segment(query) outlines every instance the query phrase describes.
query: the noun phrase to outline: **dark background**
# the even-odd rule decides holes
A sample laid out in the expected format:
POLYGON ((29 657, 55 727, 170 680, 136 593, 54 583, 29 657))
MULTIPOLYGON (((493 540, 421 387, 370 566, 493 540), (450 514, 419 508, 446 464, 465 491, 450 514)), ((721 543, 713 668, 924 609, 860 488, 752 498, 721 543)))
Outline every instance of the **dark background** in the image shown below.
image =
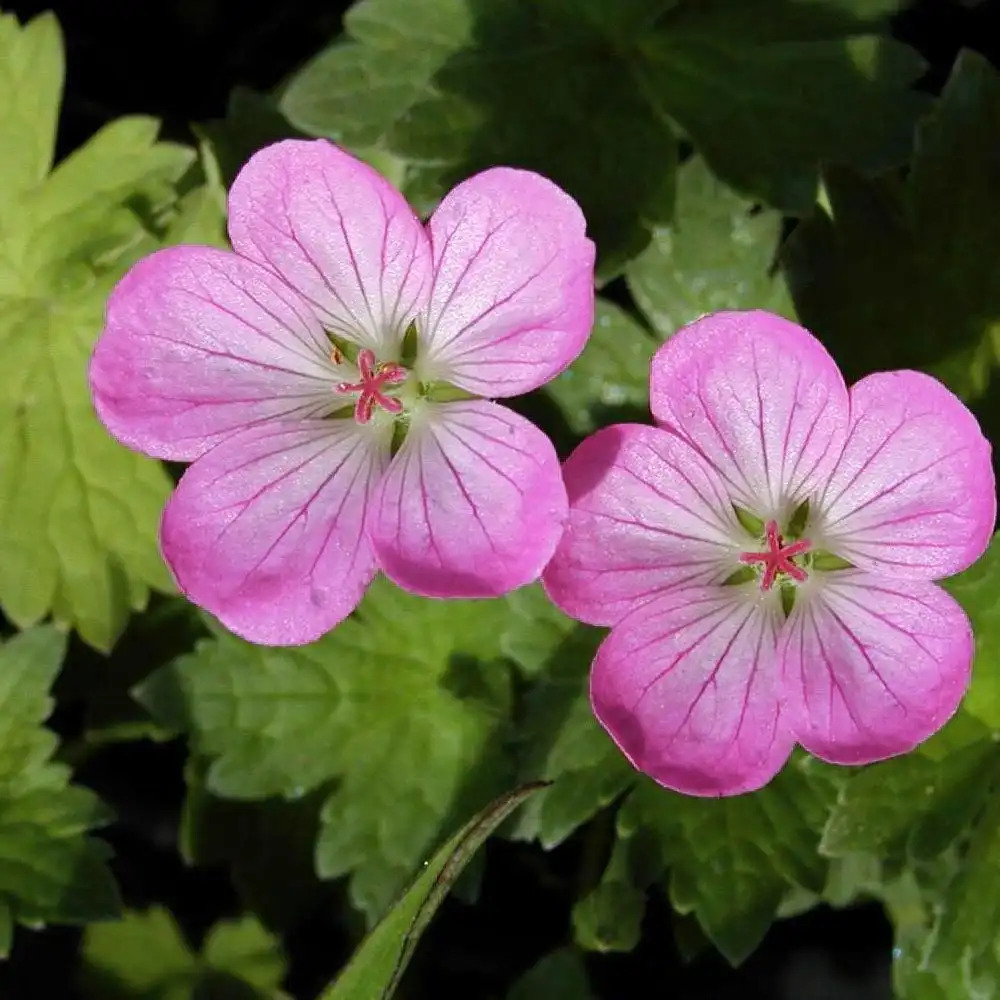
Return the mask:
MULTIPOLYGON (((229 93, 237 85, 268 91, 339 31, 346 3, 335 0, 64 0, 50 4, 6 1, 5 7, 24 20, 45 9, 55 9, 67 40, 67 84, 57 150, 61 158, 102 125, 123 114, 144 113, 163 119, 165 137, 190 141, 189 123, 224 117, 229 93)), ((756 954, 737 971, 711 951, 684 963, 674 944, 673 917, 661 897, 649 904, 641 947, 631 954, 588 958, 595 989, 607 1000, 888 1000, 892 941, 890 923, 875 904, 838 912, 824 907, 776 924, 756 954)), ((549 855, 530 845, 490 842, 479 904, 473 908, 449 899, 420 947, 414 976, 428 997, 501 998, 510 982, 545 954, 567 941, 581 844, 575 838, 549 855)), ((238 913, 241 905, 225 867, 187 869, 176 852, 176 831, 184 793, 182 745, 142 743, 103 750, 81 767, 77 779, 93 787, 117 812, 120 820, 105 833, 116 852, 115 868, 127 906, 168 905, 195 944, 215 920, 238 913)), ((893 33, 922 52, 930 67, 922 86, 936 93, 961 46, 978 49, 1000 64, 1000 1, 971 5, 952 0, 921 0, 895 19, 893 33)), ((72 1000, 79 931, 54 927, 43 932, 18 931, 13 958, 0 971, 1 1000, 72 1000)), ((343 907, 337 886, 285 932, 291 967, 286 987, 299 1000, 311 1000, 347 957, 351 939, 338 918, 343 907)), ((80 725, 72 704, 61 706, 52 724, 67 736, 80 725)))

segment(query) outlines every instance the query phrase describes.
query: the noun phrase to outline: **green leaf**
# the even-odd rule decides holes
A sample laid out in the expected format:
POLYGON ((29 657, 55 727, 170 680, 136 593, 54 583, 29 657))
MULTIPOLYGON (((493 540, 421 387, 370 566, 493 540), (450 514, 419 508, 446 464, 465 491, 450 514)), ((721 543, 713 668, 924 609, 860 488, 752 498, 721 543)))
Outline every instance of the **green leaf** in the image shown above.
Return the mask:
POLYGON ((994 1000, 1000 993, 1000 960, 996 927, 1000 912, 997 903, 1000 880, 1000 814, 995 793, 996 771, 994 767, 994 782, 979 821, 959 844, 926 863, 913 865, 875 890, 883 898, 896 927, 894 980, 899 1000, 994 1000))
POLYGON ((171 915, 164 909, 154 908, 147 911, 127 913, 121 921, 88 927, 84 937, 82 955, 81 986, 85 995, 103 1000, 122 1000, 133 997, 148 1000, 178 1000, 190 996, 189 981, 194 975, 196 961, 171 915))
POLYGON ((905 184, 891 177, 872 182, 844 169, 829 171, 824 181, 830 212, 819 211, 797 229, 786 245, 785 268, 800 317, 831 348, 849 381, 876 369, 915 368, 931 371, 967 400, 984 394, 998 359, 1000 320, 1000 262, 994 250, 1000 241, 1000 161, 983 145, 982 137, 1000 132, 1000 76, 983 57, 967 51, 960 56, 936 109, 919 130, 913 168, 905 184))
POLYGON ((824 853, 847 860, 867 856, 881 862, 882 877, 868 878, 865 892, 883 899, 896 927, 895 983, 901 1000, 990 1000, 1000 995, 1000 958, 996 928, 1000 910, 996 902, 1000 888, 1000 811, 996 806, 1000 775, 1000 751, 991 731, 963 709, 937 734, 914 753, 854 772, 843 785, 820 846, 824 853))
POLYGON ((837 790, 833 769, 812 761, 794 760, 766 787, 752 794, 720 799, 691 798, 669 792, 644 779, 630 795, 618 817, 621 837, 642 837, 658 851, 662 867, 669 870, 669 894, 674 907, 681 914, 693 913, 710 939, 733 964, 739 963, 753 951, 772 923, 785 893, 793 886, 802 886, 817 892, 823 888, 828 864, 818 853, 820 838, 837 790))
POLYGON ((997 750, 991 739, 981 739, 938 761, 917 752, 858 771, 845 781, 824 833, 820 850, 829 857, 843 857, 858 852, 872 852, 884 855, 932 857, 944 850, 973 822, 982 806, 982 790, 977 778, 997 763, 997 750))
POLYGON ((406 7, 392 0, 368 0, 355 4, 344 17, 347 38, 337 41, 296 73, 283 89, 279 105, 286 115, 308 133, 323 134, 351 146, 371 146, 379 142, 393 125, 419 98, 432 77, 455 51, 474 42, 471 10, 463 0, 417 0, 406 7))
POLYGON ((604 299, 598 297, 594 327, 583 353, 568 369, 546 385, 544 391, 556 401, 572 431, 581 437, 604 425, 625 420, 644 420, 648 413, 649 365, 656 343, 638 323, 619 307, 604 299))
POLYGON ((993 794, 972 836, 961 867, 945 893, 929 948, 922 963, 936 973, 947 997, 993 998, 1000 994, 997 924, 1000 919, 1000 800, 993 794))
POLYGON ((625 268, 629 288, 641 309, 662 338, 669 337, 682 326, 707 313, 723 310, 765 309, 794 319, 793 309, 783 277, 775 269, 782 228, 781 214, 772 210, 760 210, 717 179, 699 156, 686 161, 679 171, 676 217, 672 225, 655 228, 651 245, 625 268))
MULTIPOLYGON (((641 927, 646 905, 646 886, 637 885, 636 873, 631 862, 630 840, 620 839, 615 845, 606 869, 597 885, 583 895, 574 906, 572 916, 574 939, 578 946, 588 951, 609 952, 629 952, 638 945, 641 935, 641 927)), ((588 832, 588 840, 595 829, 600 829, 599 824, 588 832)))
POLYGON ((51 760, 57 745, 57 737, 40 725, 53 708, 48 692, 60 668, 65 650, 65 637, 54 629, 45 626, 19 634, 0 647, 0 910, 4 950, 9 949, 12 920, 33 926, 50 922, 81 923, 115 916, 119 909, 117 890, 107 866, 108 851, 104 844, 86 836, 87 831, 108 822, 109 814, 91 791, 69 785, 70 769, 51 760))
POLYGON ((639 944, 641 933, 641 923, 645 910, 645 893, 630 881, 611 880, 602 882, 578 901, 573 911, 574 940, 584 950, 603 952, 630 952, 639 944))
POLYGON ((507 996, 507 1000, 595 1000, 582 956, 576 951, 566 948, 551 953, 543 958, 517 981, 507 996))
POLYGON ((333 784, 322 813, 315 863, 322 878, 351 874, 351 899, 373 921, 387 906, 455 816, 485 802, 507 783, 509 767, 502 740, 510 708, 510 675, 498 648, 509 610, 502 601, 430 601, 413 597, 378 579, 355 614, 318 643, 288 650, 257 647, 222 632, 200 646, 197 652, 158 672, 138 690, 138 697, 162 723, 190 733, 196 753, 211 758, 207 779, 208 790, 226 799, 299 798, 311 790, 333 784))
POLYGON ((390 1000, 421 936, 456 879, 479 847, 519 805, 538 791, 541 785, 532 784, 522 786, 496 800, 477 815, 441 847, 398 902, 362 943, 349 964, 334 983, 321 996, 321 1000, 390 1000))
MULTIPOLYGON (((228 249, 229 245, 225 227, 226 191, 217 172, 217 166, 213 163, 210 167, 214 175, 208 178, 206 182, 190 190, 178 200, 174 213, 163 235, 164 245, 187 243, 213 246, 228 249)), ((202 152, 207 166, 208 148, 203 146, 202 152)))
POLYGON ((986 553, 968 570, 944 582, 944 586, 958 601, 969 616, 972 623, 975 637, 975 656, 973 666, 973 682, 963 703, 965 710, 995 730, 1000 730, 1000 603, 997 596, 1000 591, 1000 536, 994 536, 986 553))
POLYGON ((3 230, 4 207, 42 180, 51 168, 54 152, 59 106, 64 74, 62 39, 57 20, 51 13, 38 16, 22 28, 12 14, 0 14, 0 130, 4 152, 0 162, 0 234, 3 230))
POLYGON ((511 612, 500 640, 501 651, 512 660, 526 677, 535 678, 546 670, 553 656, 568 636, 578 624, 558 609, 549 599, 539 582, 511 592, 504 598, 511 612))
POLYGON ((207 934, 200 956, 191 949, 170 913, 161 907, 142 912, 130 912, 119 922, 90 926, 84 935, 80 984, 85 996, 101 1000, 190 1000, 227 997, 248 1000, 275 1000, 284 995, 277 989, 285 974, 285 960, 279 943, 251 917, 217 923, 207 934))
POLYGON ((678 122, 714 171, 734 186, 788 211, 808 212, 815 198, 819 163, 848 163, 871 170, 904 162, 910 152, 913 126, 927 101, 909 88, 922 72, 923 64, 915 52, 893 41, 860 33, 866 29, 873 5, 819 3, 814 0, 714 0, 704 3, 680 3, 639 46, 643 57, 636 65, 636 77, 653 105, 678 122))
POLYGON ((522 780, 540 779, 552 782, 528 803, 513 828, 515 838, 539 840, 547 849, 560 843, 585 822, 621 795, 635 780, 635 772, 594 717, 588 697, 587 682, 591 661, 604 634, 603 630, 576 624, 550 605, 540 589, 531 598, 533 606, 522 605, 520 613, 534 625, 512 624, 511 631, 519 635, 518 645, 506 647, 538 680, 526 697, 525 714, 518 731, 519 770, 522 780))
POLYGON ((203 965, 214 971, 242 980, 264 995, 273 995, 285 975, 285 961, 279 942, 265 931, 253 917, 245 916, 239 920, 218 922, 208 933, 203 946, 202 959, 203 965))
MULTIPOLYGON (((170 591, 173 586, 156 547, 156 526, 170 483, 161 466, 120 447, 107 435, 94 414, 86 379, 88 360, 103 319, 106 296, 131 262, 160 246, 177 207, 177 181, 193 162, 192 150, 156 141, 157 122, 144 118, 124 118, 109 124, 44 177, 51 155, 51 134, 32 156, 31 184, 0 211, 0 344, 5 360, 0 378, 0 599, 6 617, 24 628, 51 614, 57 621, 75 627, 90 645, 109 650, 131 611, 145 605, 150 587, 170 591)), ((22 94, 18 105, 28 109, 39 102, 36 126, 51 130, 50 116, 41 108, 57 101, 52 85, 58 35, 51 21, 30 28, 44 62, 38 79, 33 63, 28 87, 41 88, 34 98, 22 94)), ((0 133, 3 149, 21 147, 17 129, 0 133)), ((10 18, 4 20, 3 38, 10 43, 10 18)))

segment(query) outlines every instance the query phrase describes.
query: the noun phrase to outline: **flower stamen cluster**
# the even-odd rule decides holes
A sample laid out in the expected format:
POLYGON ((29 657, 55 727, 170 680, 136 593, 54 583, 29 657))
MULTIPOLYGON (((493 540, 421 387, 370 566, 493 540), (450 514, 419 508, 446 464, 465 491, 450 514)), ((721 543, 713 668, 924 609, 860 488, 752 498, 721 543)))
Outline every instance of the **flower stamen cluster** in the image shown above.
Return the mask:
POLYGON ((406 381, 409 375, 408 370, 396 362, 377 362, 374 352, 367 348, 361 350, 358 355, 358 366, 361 382, 340 382, 335 387, 336 392, 344 394, 359 393, 354 410, 354 418, 360 424, 368 423, 371 419, 375 407, 379 406, 387 412, 394 415, 401 413, 404 406, 399 399, 382 391, 386 387, 397 386, 406 381))
POLYGON ((808 577, 807 570, 793 562, 794 558, 809 551, 812 546, 808 539, 800 539, 786 545, 783 538, 779 533, 777 521, 771 520, 766 523, 764 541, 767 546, 767 551, 742 552, 739 556, 739 562, 749 565, 763 565, 763 573, 760 579, 760 586, 763 591, 768 591, 781 576, 787 575, 797 582, 804 582, 808 577))

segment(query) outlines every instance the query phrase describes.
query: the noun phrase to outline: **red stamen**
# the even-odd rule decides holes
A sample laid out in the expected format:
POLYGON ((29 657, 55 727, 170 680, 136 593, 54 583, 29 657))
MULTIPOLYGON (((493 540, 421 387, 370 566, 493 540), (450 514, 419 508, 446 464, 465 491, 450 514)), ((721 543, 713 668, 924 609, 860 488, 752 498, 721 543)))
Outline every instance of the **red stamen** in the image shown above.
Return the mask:
POLYGON ((358 365, 361 381, 357 383, 339 383, 335 388, 338 393, 360 393, 353 412, 358 423, 366 423, 371 420, 376 404, 392 414, 399 414, 403 408, 402 403, 397 399, 387 395, 382 391, 383 387, 403 383, 409 375, 405 367, 393 362, 385 363, 377 363, 373 352, 369 349, 362 349, 358 355, 358 365))
POLYGON ((767 522, 765 529, 765 538, 768 548, 767 552, 745 552, 738 557, 743 564, 764 563, 765 568, 760 587, 766 591, 771 589, 779 573, 786 573, 800 583, 807 579, 807 571, 791 562, 792 558, 811 549, 811 542, 806 539, 801 539, 785 546, 778 532, 777 524, 774 520, 767 522))

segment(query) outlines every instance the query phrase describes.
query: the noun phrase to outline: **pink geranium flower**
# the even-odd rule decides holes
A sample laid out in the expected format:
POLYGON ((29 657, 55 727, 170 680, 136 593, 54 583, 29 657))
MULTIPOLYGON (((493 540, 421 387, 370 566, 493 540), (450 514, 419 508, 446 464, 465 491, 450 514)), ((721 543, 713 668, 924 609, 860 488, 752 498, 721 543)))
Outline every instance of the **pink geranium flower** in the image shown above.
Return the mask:
POLYGON ((274 644, 306 643, 329 630, 355 607, 378 568, 407 590, 439 598, 497 595, 537 578, 558 542, 568 507, 558 461, 548 437, 510 409, 480 397, 509 397, 530 391, 555 376, 581 352, 593 322, 593 249, 578 205, 551 182, 530 172, 498 167, 478 174, 450 191, 425 228, 401 196, 380 174, 327 141, 286 141, 258 152, 237 176, 229 196, 229 231, 234 253, 194 245, 168 248, 138 263, 115 288, 89 371, 95 407, 110 432, 126 445, 159 458, 192 462, 165 510, 161 528, 162 552, 184 594, 251 641, 274 644))
POLYGON ((658 426, 618 425, 600 431, 582 443, 563 467, 571 504, 567 529, 543 580, 550 597, 567 613, 585 622, 613 627, 592 665, 591 696, 596 715, 634 765, 668 787, 696 795, 728 795, 761 787, 780 769, 796 742, 825 761, 856 765, 908 751, 935 731, 954 713, 968 683, 973 644, 969 622, 958 604, 933 581, 965 569, 986 549, 996 516, 990 446, 967 408, 934 378, 910 370, 873 374, 848 389, 824 347, 802 328, 764 312, 709 315, 682 330, 655 353, 651 368, 651 409, 658 426))

